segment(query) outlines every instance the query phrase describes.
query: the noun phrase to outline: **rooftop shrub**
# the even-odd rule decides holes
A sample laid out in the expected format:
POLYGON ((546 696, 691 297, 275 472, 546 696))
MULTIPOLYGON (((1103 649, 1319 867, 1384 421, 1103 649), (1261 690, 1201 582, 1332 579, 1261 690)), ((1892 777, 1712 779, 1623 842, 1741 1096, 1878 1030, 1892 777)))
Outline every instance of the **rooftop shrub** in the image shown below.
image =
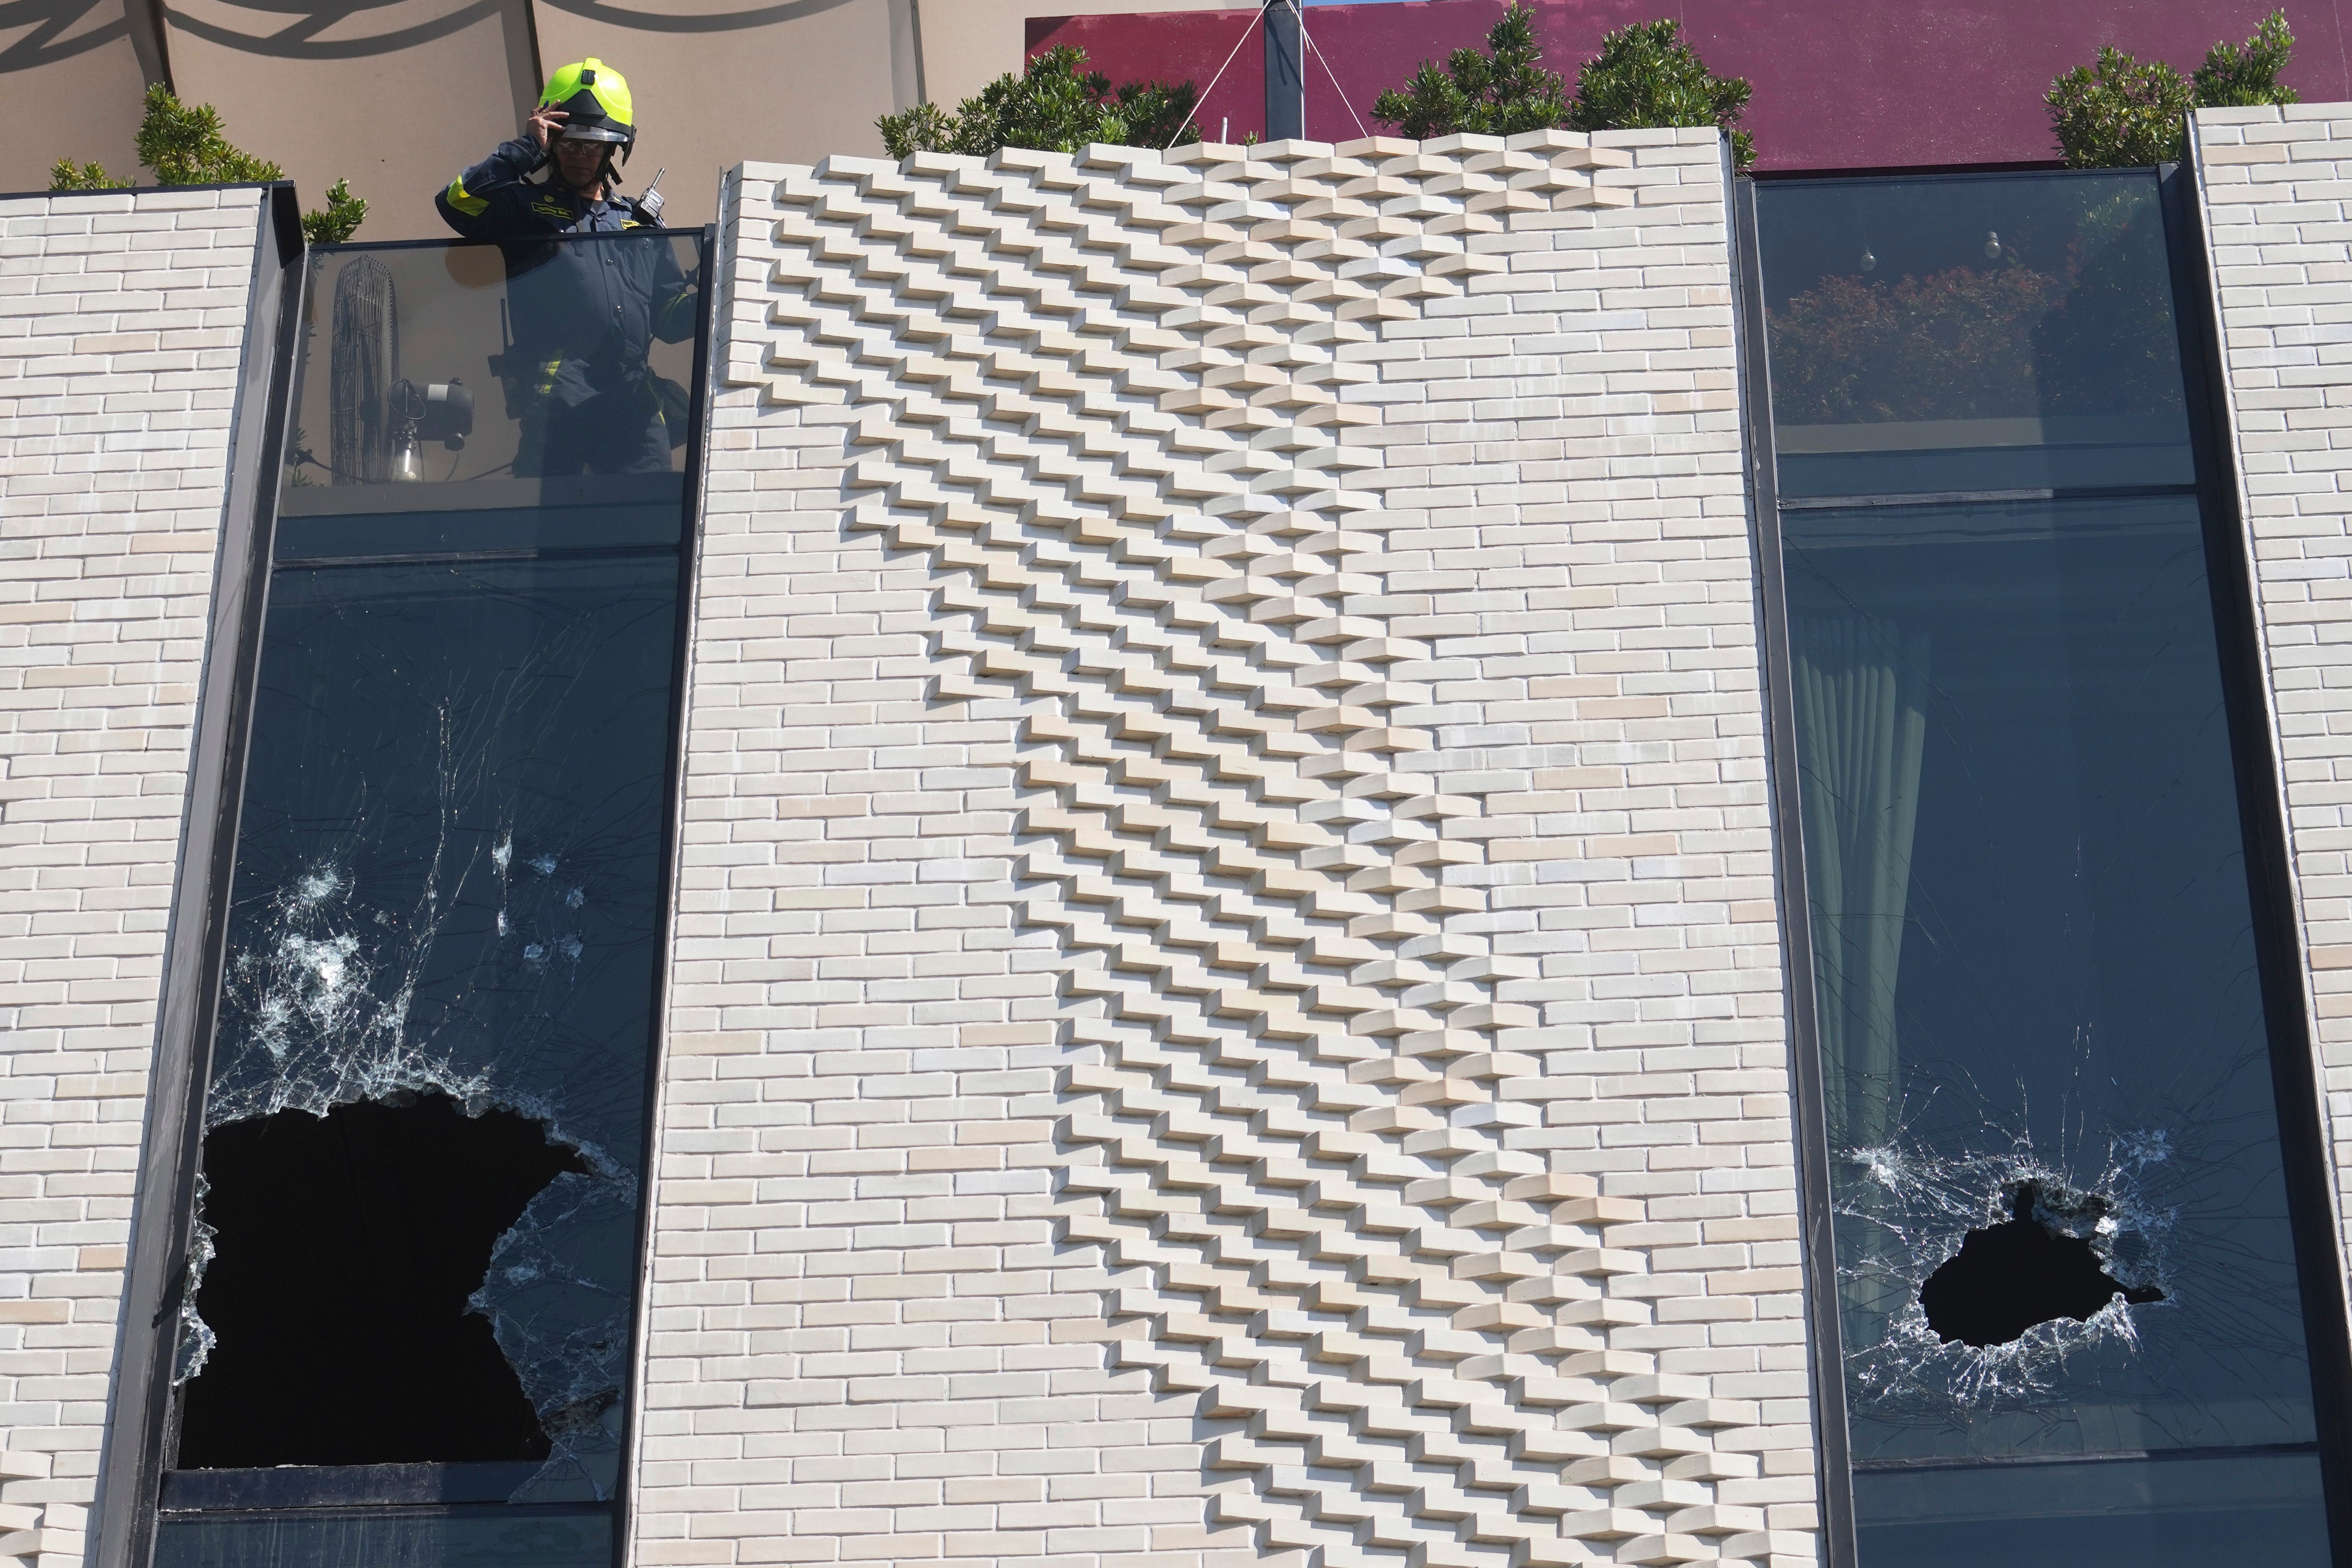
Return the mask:
POLYGON ((1726 132, 1743 170, 1756 160, 1751 136, 1736 126, 1753 95, 1748 80, 1713 76, 1670 18, 1630 25, 1603 35, 1600 54, 1581 66, 1572 99, 1560 75, 1542 68, 1530 10, 1523 0, 1515 0, 1486 35, 1486 48, 1456 48, 1442 65, 1426 58, 1404 86, 1381 92, 1372 107, 1373 117, 1421 140, 1458 133, 1506 136, 1529 131, 1563 127, 1586 132, 1716 125, 1726 132))
MULTIPOLYGON (((243 152, 226 140, 221 114, 211 104, 183 104, 165 84, 150 86, 135 142, 140 163, 156 174, 159 186, 274 182, 286 177, 280 165, 243 152)), ((347 179, 338 179, 327 193, 327 206, 303 214, 302 227, 311 244, 339 243, 350 238, 365 216, 368 203, 352 194, 347 179)), ((51 167, 51 192, 117 189, 131 185, 131 180, 116 177, 97 162, 79 163, 61 158, 51 167)))
POLYGON ((2136 167, 2180 159, 2185 153, 2185 118, 2193 109, 2289 104, 2298 101, 2296 91, 2277 80, 2290 60, 2294 40, 2282 9, 2265 18, 2242 47, 2218 41, 2189 79, 2163 60, 2143 60, 2110 47, 2102 47, 2094 65, 2079 66, 2055 79, 2044 100, 2052 118, 2053 134, 2070 168, 2136 167))
POLYGON ((1600 55, 1583 66, 1567 122, 1571 129, 1585 131, 1718 126, 1731 143, 1737 168, 1752 167, 1756 157, 1751 133, 1737 127, 1753 95, 1747 79, 1713 76, 1690 45, 1679 38, 1680 23, 1671 18, 1624 26, 1604 36, 1600 55))
POLYGON ((1381 92, 1372 108, 1373 118, 1396 126, 1404 136, 1425 140, 1460 132, 1502 136, 1564 125, 1569 112, 1563 77, 1538 65, 1542 54, 1534 38, 1531 15, 1525 5, 1514 3, 1487 33, 1487 48, 1464 47, 1453 51, 1443 66, 1426 58, 1404 86, 1381 92))
POLYGON ((876 121, 888 156, 900 159, 919 151, 985 156, 1005 147, 1075 153, 1091 142, 1160 148, 1201 138, 1192 121, 1198 94, 1191 82, 1132 81, 1114 89, 1105 74, 1084 70, 1087 54, 1075 47, 1058 45, 1030 59, 1022 74, 1006 73, 950 111, 928 100, 876 121))

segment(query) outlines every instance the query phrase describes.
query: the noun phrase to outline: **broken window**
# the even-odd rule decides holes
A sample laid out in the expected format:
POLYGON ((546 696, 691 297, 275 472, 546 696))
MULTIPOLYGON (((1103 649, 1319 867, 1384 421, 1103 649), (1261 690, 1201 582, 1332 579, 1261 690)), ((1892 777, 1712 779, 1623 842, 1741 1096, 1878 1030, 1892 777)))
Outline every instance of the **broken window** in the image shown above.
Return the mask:
POLYGON ((204 1216, 214 1247, 197 1295, 204 1353, 185 1384, 177 1464, 184 1468, 254 1468, 291 1464, 545 1460, 551 1448, 538 1413, 497 1342, 490 1318, 471 1307, 500 1240, 558 1175, 590 1173, 578 1152, 547 1140, 543 1122, 500 1108, 472 1114, 446 1094, 395 1090, 315 1112, 296 1108, 216 1127, 205 1140, 204 1216))
MULTIPOLYGON (((164 1565, 467 1561, 581 1568, 610 1562, 635 1313, 675 703, 684 494, 677 474, 293 488, 278 533, 245 778, 220 1012, 203 1100, 201 1163, 184 1283, 157 1561, 164 1565)), ((392 296, 405 353, 460 361, 499 352, 497 334, 472 343, 433 313, 450 279, 491 288, 438 250, 391 252, 408 291, 392 296)), ((310 301, 320 319, 344 273, 392 275, 373 253, 325 252, 310 301)), ((341 386, 323 371, 333 332, 311 333, 303 396, 341 386)), ((690 272, 696 246, 664 235, 641 241, 676 251, 666 276, 690 272)))
POLYGON ((2156 175, 2140 173, 1773 184, 1757 192, 1781 499, 1785 608, 1854 1498, 1862 1568, 1928 1568, 1985 1561, 2170 1568, 2261 1540, 2266 1563, 2315 1568, 2329 1560, 2314 1409, 2241 829, 2156 175))

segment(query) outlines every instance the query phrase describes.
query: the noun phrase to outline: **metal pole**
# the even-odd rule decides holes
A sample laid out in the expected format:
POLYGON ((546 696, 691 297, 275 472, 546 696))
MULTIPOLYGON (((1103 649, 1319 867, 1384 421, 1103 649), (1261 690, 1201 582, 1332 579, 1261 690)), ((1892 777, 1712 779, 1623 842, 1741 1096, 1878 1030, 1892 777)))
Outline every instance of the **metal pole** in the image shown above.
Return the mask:
POLYGON ((1266 0, 1263 9, 1265 64, 1265 135, 1267 142, 1305 137, 1304 79, 1299 0, 1266 0))

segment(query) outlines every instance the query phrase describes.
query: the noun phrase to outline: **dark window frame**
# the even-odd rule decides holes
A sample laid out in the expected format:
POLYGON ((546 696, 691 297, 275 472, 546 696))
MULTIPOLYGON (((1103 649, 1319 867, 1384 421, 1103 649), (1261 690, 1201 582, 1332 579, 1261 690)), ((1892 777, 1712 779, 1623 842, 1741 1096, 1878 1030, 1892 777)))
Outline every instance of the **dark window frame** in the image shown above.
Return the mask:
MULTIPOLYGON (((296 364, 317 253, 453 248, 489 242, 420 240, 305 247, 292 185, 268 187, 263 216, 278 241, 256 258, 218 564, 209 612, 202 704, 192 750, 190 805, 175 869, 173 923, 148 1101, 119 1346, 94 1510, 97 1568, 149 1568, 170 1479, 179 1404, 171 1381, 203 1143, 201 1116, 226 976, 228 915, 270 583, 277 569, 304 564, 274 559, 283 459, 294 410, 296 364)), ((688 690, 714 363, 710 349, 721 263, 718 227, 709 224, 698 232, 702 254, 678 542, 674 549, 678 571, 656 886, 661 899, 655 934, 645 1087, 646 1168, 635 1239, 639 1280, 628 1342, 619 1485, 609 1507, 614 1568, 626 1563, 646 1333, 663 1053, 683 814, 688 690)), ((367 1496, 346 1468, 325 1467, 303 1510, 446 1511, 417 1495, 367 1496)), ((511 559, 664 552, 657 550, 432 551, 366 562, 511 559)), ((276 1472, 222 1472, 232 1493, 276 1472)), ((274 1508, 289 1506, 283 1479, 268 1486, 274 1508)), ((387 1471, 497 1469, 494 1466, 408 1467, 387 1471)), ((415 1493, 417 1477, 394 1475, 392 1491, 415 1493)), ((472 1477, 447 1478, 464 1492, 472 1477)))
MULTIPOLYGON (((1770 805, 1785 976, 1810 1373, 1815 1411, 1818 1491, 1827 1568, 1856 1568, 1859 1556, 1836 1283, 1825 1094, 1800 803, 1791 658, 1780 515, 1783 511, 2158 494, 2194 495, 2200 505, 2271 1063, 2282 1160, 2309 1355, 2333 1568, 2352 1568, 2352 1319, 2330 1197, 2332 1163, 2306 987, 2307 962, 2296 913, 2284 795, 2222 364, 2221 330, 2208 271, 2206 238, 2193 171, 2172 163, 2157 167, 2197 480, 2192 485, 1785 498, 1779 493, 1755 177, 1732 181, 1729 234, 1737 358, 1754 529, 1770 805)), ((1786 174, 1776 182, 1980 179, 1990 174, 2045 175, 2049 165, 1786 174)))

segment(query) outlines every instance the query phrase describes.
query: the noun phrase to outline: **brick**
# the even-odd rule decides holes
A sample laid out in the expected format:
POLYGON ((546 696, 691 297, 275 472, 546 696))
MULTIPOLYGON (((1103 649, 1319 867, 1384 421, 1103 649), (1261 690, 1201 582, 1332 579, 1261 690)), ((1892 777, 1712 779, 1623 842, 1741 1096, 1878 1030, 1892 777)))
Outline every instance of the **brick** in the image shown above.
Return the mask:
MULTIPOLYGON (((1304 1472, 1310 1440, 1372 1464, 1410 1463, 1406 1429, 1448 1434, 1465 1403, 1488 1432, 1555 1433, 1557 1407, 1525 1401, 1501 1360, 1532 1310, 1507 1295, 1524 1272, 1654 1267, 1662 1298, 1738 1308, 1679 1320, 1692 1399, 1752 1400, 1801 1334, 1781 994, 1760 786, 1764 760, 1718 137, 1705 130, 1272 147, 743 166, 725 189, 726 270, 687 754, 688 815, 665 1079, 645 1475, 644 1542, 703 1541, 730 1565, 828 1531, 994 1560, 1080 1552, 1198 1568, 1206 1542, 1357 1552, 1351 1510, 1378 1520, 1383 1543, 1459 1556, 1451 1498, 1353 1489, 1337 1510, 1234 1479, 1304 1472), (1340 185, 1377 176, 1420 267, 1336 242, 1340 185), (729 1283, 766 1269, 840 1297, 775 1297, 775 1341, 749 1372, 729 1283), (1515 179, 1545 197, 1465 246, 1446 219, 1515 179), (1360 1303, 1454 1336, 1429 1352, 1331 1325, 1360 1303), (1629 1061, 1596 1071, 1586 996, 1627 1005, 1629 1061), (1643 1194, 1689 1193, 1695 1169, 1722 1174, 1704 1213, 1645 1215, 1643 1194), (734 1127, 784 1166, 712 1168, 713 1131, 734 1127), (1559 421, 1565 435, 1472 444, 1472 422, 1559 421), (1417 1381, 1348 1375, 1367 1357, 1415 1362, 1417 1381), (1639 969, 1591 942, 1606 929, 1639 931, 1639 969), (1587 774, 1553 764, 1570 744, 1619 760, 1587 774), (1364 1279, 1333 1300, 1334 1260, 1362 1252, 1364 1279), (794 1473, 761 1486, 745 1466, 790 1452, 794 1473), (1357 1431, 1350 1398, 1389 1412, 1357 1431), (1539 923, 1529 908, 1605 912, 1539 923)), ((1735 1403, 1706 1441, 1811 1475, 1801 1377, 1769 1417, 1735 1403)), ((1462 1506, 1515 1534, 1509 1486, 1485 1480, 1462 1506)), ((1722 1491, 1709 1528, 1762 1530, 1758 1496, 1722 1491)), ((1646 1374, 1662 1369, 1648 1323, 1602 1331, 1646 1374)), ((1819 1543, 1792 1509, 1772 1548, 1795 1562, 1819 1543)), ((1546 1449, 1523 1479, 1559 1486, 1546 1449)))
MULTIPOLYGON (((2270 660, 2273 729, 2283 758, 2290 851, 2303 949, 2309 958, 2306 999, 2323 1084, 2352 1075, 2352 1040, 2333 1031, 2329 1020, 2347 1015, 2332 976, 2352 963, 2352 908, 2328 899, 2345 842, 2336 829, 2338 773, 2352 774, 2352 687, 2332 651, 2315 660, 2307 650, 2352 640, 2352 599, 2305 592, 2341 576, 2348 513, 2340 494, 2352 486, 2352 453, 2330 441, 2333 419, 2293 415, 2282 425, 2267 410, 2315 406, 2343 380, 2341 365, 2284 361, 2274 350, 2298 328, 2340 307, 2345 239, 2336 200, 2309 201, 2308 160, 2352 162, 2352 119, 2343 104, 2197 110, 2194 165, 2208 205, 2206 235, 2242 481, 2241 505, 2252 550, 2257 618, 2270 660), (2316 664, 2322 679, 2306 689, 2294 672, 2316 664)), ((2340 1093, 2328 1101, 2337 1212, 2352 1240, 2352 1102, 2340 1093)))
POLYGON ((39 1249, 0 1252, 0 1333, 40 1353, 0 1358, 0 1406, 8 1410, 8 1447, 41 1468, 0 1468, 0 1476, 41 1475, 37 1519, 8 1518, 4 1549, 58 1568, 83 1559, 130 1231, 129 1172, 142 1124, 173 870, 168 859, 186 799, 194 693, 201 668, 246 299, 259 229, 258 192, 249 189, 0 199, 11 277, 37 280, 43 315, 34 335, 0 337, 0 515, 9 520, 0 623, 8 628, 0 725, 8 865, 44 873, 10 885, 0 926, 0 1000, 11 1107, 46 1107, 43 1117, 7 1120, 7 1176, 0 1179, 0 1237, 40 1233, 39 1249), (140 290, 110 267, 152 237, 160 248, 138 253, 172 279, 218 279, 199 334, 187 301, 140 290), (89 830, 93 797, 115 802, 160 832, 110 819, 100 834, 89 830), (121 1177, 93 1176, 91 1139, 108 1143, 100 1161, 121 1177), (69 994, 82 1004, 42 1025, 47 1005, 69 994), (153 353, 167 339, 189 353, 153 353))

